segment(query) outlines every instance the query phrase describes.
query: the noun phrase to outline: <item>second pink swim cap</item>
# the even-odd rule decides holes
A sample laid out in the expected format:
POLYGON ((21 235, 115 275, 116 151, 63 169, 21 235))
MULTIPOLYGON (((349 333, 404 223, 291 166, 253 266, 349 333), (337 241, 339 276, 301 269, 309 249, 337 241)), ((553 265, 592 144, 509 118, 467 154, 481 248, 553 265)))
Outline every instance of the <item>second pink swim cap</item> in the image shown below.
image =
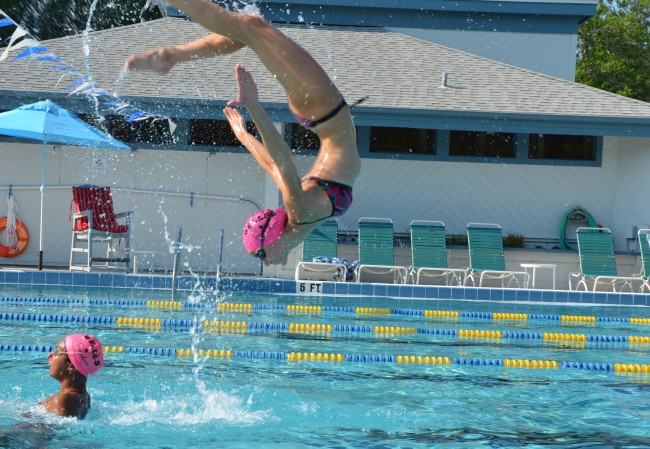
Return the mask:
POLYGON ((100 370, 104 365, 102 345, 96 337, 88 334, 73 334, 65 337, 66 352, 74 368, 80 373, 85 376, 92 374, 100 370))
POLYGON ((273 211, 269 209, 257 212, 248 218, 243 229, 243 241, 246 251, 250 253, 264 247, 266 247, 276 242, 286 227, 288 217, 286 212, 282 208, 278 208, 273 211))

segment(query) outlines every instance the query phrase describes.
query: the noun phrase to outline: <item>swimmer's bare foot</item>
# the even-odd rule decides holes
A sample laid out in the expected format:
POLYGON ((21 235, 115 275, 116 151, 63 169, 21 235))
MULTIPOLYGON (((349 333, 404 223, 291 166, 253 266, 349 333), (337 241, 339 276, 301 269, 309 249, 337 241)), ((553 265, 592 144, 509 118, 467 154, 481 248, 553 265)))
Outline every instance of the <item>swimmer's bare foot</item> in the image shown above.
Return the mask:
POLYGON ((161 73, 166 73, 170 71, 176 63, 176 52, 170 48, 157 48, 157 49, 145 51, 141 53, 132 55, 127 58, 125 62, 126 69, 131 70, 149 70, 161 73))

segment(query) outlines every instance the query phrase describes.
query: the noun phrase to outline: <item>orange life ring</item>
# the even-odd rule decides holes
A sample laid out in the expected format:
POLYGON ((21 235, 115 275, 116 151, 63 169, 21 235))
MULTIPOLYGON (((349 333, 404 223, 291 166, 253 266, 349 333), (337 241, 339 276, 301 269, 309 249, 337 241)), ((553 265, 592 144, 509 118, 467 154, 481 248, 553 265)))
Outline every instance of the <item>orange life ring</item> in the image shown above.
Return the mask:
MULTIPOLYGON (((0 257, 13 257, 17 256, 23 252, 27 246, 29 241, 29 234, 27 229, 23 223, 18 219, 16 219, 16 232, 18 236, 18 240, 15 246, 7 247, 0 244, 0 257)), ((2 217, 0 220, 0 231, 4 230, 7 225, 7 217, 2 217)))

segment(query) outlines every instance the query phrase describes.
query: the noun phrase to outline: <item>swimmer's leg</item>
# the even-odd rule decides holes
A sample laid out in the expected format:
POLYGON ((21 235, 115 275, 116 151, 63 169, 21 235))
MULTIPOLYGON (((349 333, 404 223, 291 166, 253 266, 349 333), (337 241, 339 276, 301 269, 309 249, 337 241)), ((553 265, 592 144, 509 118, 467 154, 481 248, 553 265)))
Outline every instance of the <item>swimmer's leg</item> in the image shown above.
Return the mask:
POLYGON ((341 94, 320 65, 313 58, 308 52, 283 33, 272 26, 262 17, 231 12, 208 0, 168 0, 172 5, 183 11, 201 25, 213 32, 249 47, 256 53, 261 61, 283 86, 294 109, 304 117, 321 117, 332 111, 339 103, 341 94))

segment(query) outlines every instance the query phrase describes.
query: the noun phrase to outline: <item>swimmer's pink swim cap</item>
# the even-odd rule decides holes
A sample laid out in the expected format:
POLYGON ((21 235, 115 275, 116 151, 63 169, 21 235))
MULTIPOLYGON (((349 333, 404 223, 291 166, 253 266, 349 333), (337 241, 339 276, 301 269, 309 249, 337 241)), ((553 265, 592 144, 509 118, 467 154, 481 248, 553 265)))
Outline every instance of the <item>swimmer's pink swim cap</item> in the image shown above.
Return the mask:
POLYGON ((65 337, 66 352, 74 368, 83 375, 87 376, 100 370, 104 365, 102 346, 97 338, 88 334, 73 334, 65 337))
POLYGON ((243 242, 246 249, 249 253, 270 245, 276 242, 286 227, 288 218, 287 214, 282 208, 278 208, 273 211, 270 209, 258 212, 249 217, 243 229, 243 242))

